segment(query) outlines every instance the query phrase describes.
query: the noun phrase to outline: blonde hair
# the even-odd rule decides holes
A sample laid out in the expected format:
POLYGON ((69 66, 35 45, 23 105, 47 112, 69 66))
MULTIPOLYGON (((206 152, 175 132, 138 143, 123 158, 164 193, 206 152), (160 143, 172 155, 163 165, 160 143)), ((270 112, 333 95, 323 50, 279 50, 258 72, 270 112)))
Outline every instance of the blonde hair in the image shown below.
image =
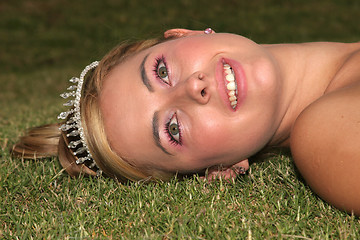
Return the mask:
MULTIPOLYGON (((105 133, 104 126, 99 104, 99 98, 104 80, 114 67, 120 64, 132 55, 140 51, 151 47, 164 41, 163 39, 151 39, 132 43, 124 43, 116 47, 103 57, 98 66, 93 72, 93 74, 89 73, 84 84, 84 88, 81 101, 81 108, 82 124, 89 149, 96 163, 105 174, 120 181, 132 180, 136 181, 144 179, 155 180, 168 180, 175 174, 157 169, 141 169, 131 164, 125 159, 118 155, 112 150, 105 133)), ((96 175, 96 173, 84 164, 75 164, 76 158, 67 146, 69 142, 65 134, 59 130, 59 124, 51 124, 30 129, 25 136, 21 137, 18 143, 13 146, 12 153, 15 156, 30 159, 47 157, 52 156, 59 156, 59 160, 64 169, 72 176, 77 176, 82 173, 89 175, 96 175)))

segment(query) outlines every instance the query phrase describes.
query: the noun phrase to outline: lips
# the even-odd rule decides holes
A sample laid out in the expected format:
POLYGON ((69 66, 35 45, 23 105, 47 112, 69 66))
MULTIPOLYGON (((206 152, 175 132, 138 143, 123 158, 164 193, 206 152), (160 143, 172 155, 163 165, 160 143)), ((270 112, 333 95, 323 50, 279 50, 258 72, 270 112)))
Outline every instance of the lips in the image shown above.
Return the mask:
POLYGON ((246 92, 245 75, 241 65, 236 60, 222 58, 219 61, 216 68, 216 79, 218 83, 218 87, 219 93, 225 105, 232 111, 236 111, 244 100, 246 92))

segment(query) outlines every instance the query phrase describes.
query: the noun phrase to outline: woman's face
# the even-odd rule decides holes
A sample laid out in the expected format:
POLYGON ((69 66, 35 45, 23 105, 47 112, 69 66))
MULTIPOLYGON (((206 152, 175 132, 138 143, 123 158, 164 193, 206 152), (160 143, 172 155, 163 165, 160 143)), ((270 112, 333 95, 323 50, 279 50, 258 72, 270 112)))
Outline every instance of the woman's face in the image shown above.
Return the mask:
POLYGON ((281 87, 277 70, 270 56, 263 47, 241 36, 230 34, 200 34, 168 41, 137 53, 118 66, 106 77, 100 99, 100 104, 105 126, 105 130, 111 146, 115 152, 140 167, 151 167, 170 171, 191 172, 217 165, 229 166, 249 157, 261 149, 271 138, 279 123, 277 119, 281 87))

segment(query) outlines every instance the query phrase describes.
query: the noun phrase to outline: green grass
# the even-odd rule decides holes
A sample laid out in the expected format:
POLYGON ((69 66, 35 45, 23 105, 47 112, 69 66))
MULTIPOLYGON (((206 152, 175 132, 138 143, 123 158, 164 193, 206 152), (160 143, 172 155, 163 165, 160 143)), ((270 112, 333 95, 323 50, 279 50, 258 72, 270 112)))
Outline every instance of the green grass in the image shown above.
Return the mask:
POLYGON ((231 183, 218 181, 211 184, 203 182, 195 176, 183 181, 174 180, 168 183, 149 184, 137 183, 121 184, 106 178, 85 178, 73 179, 63 172, 56 158, 32 161, 11 158, 8 152, 9 148, 27 127, 56 121, 56 116, 62 109, 58 94, 64 90, 70 77, 77 75, 86 64, 100 57, 116 44, 128 38, 137 39, 154 36, 171 27, 203 29, 209 26, 218 31, 239 33, 259 42, 347 41, 360 41, 360 26, 359 21, 360 3, 356 0, 285 1, 265 0, 241 1, 210 0, 193 2, 189 0, 173 1, 108 0, 104 1, 37 0, 0 2, 0 200, 0 238, 11 239, 79 239, 83 238, 118 239, 301 239, 360 239, 360 219, 329 206, 315 195, 298 176, 291 160, 287 155, 278 154, 264 162, 253 164, 248 175, 231 183))

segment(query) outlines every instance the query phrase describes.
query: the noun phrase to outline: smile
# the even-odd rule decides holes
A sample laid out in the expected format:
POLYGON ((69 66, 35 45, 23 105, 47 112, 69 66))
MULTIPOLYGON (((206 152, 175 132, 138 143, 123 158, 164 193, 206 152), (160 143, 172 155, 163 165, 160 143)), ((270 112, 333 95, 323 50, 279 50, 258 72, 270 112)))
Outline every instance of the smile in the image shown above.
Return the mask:
POLYGON ((232 112, 236 112, 245 100, 247 93, 246 78, 245 73, 241 64, 237 61, 233 59, 227 58, 220 58, 216 66, 216 70, 215 76, 216 74, 217 87, 220 99, 221 99, 225 107, 227 108, 232 112))
POLYGON ((226 82, 225 80, 225 84, 227 91, 227 93, 230 104, 233 109, 235 109, 237 105, 238 95, 237 83, 235 77, 234 73, 230 65, 226 63, 224 63, 223 66, 225 76, 226 82))

